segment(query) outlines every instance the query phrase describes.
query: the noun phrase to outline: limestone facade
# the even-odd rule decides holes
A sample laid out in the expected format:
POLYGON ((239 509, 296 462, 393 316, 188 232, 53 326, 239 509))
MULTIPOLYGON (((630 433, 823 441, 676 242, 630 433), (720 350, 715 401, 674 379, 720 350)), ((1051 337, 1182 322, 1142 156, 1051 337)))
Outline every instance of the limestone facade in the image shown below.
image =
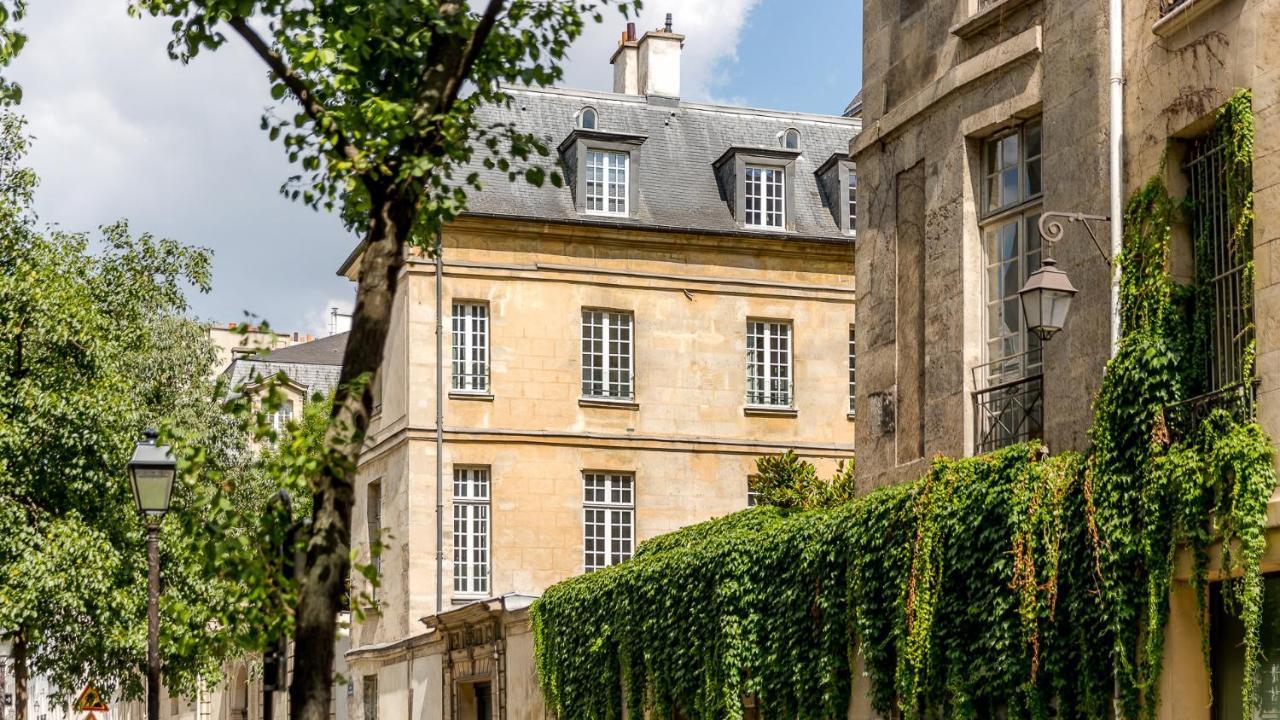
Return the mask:
MULTIPOLYGON (((850 145, 865 198, 857 227, 858 482, 861 490, 920 477, 934 455, 969 456, 984 449, 983 391, 1001 381, 984 365, 1002 354, 988 342, 995 328, 1009 330, 998 310, 1002 287, 1016 291, 1041 255, 1023 253, 1019 272, 996 266, 1001 250, 988 233, 1008 218, 1051 211, 1109 215, 1108 146, 1108 26, 1105 3, 1072 3, 1049 0, 869 0, 864 5, 864 132, 850 145), (1021 186, 1012 203, 992 211, 991 151, 1009 136, 1021 139, 1021 151, 1012 154, 1024 184, 1032 165, 1039 165, 1038 193, 1021 186)), ((1213 112, 1240 88, 1252 89, 1257 136, 1254 164, 1258 415, 1271 437, 1280 437, 1280 277, 1274 249, 1280 225, 1280 3, 1275 0, 1186 0, 1175 2, 1124 1, 1124 199, 1161 171, 1173 195, 1187 194, 1191 144, 1212 126, 1213 112)), ((1102 221, 1093 225, 1100 249, 1080 224, 1070 224, 1053 254, 1078 290, 1065 329, 1042 345, 1034 369, 1022 365, 1020 378, 1037 378, 1041 417, 1020 436, 1041 437, 1052 451, 1086 450, 1092 406, 1109 354, 1109 227, 1102 221)), ((1224 704, 1213 707, 1202 655, 1195 599, 1187 584, 1184 574, 1175 584, 1165 647, 1160 718, 1237 717, 1224 704)), ((1190 240, 1185 226, 1175 232, 1171 272, 1184 278, 1191 274, 1190 240)), ((851 717, 871 717, 856 688, 851 717)), ((1274 541, 1263 569, 1280 573, 1274 541)), ((1025 223, 1016 238, 1024 250, 1031 231, 1025 223)), ((1273 499, 1271 526, 1280 524, 1273 499)))
POLYGON ((350 634, 351 714, 364 720, 542 719, 527 607, 549 584, 624 558, 644 539, 748 507, 748 481, 758 457, 793 449, 827 475, 854 453, 850 358, 854 293, 847 143, 858 131, 855 119, 693 104, 658 93, 678 91, 678 78, 663 77, 684 38, 666 29, 622 40, 617 93, 514 90, 513 119, 544 129, 567 182, 563 188, 533 188, 488 175, 466 214, 443 229, 440 264, 423 253, 412 253, 400 277, 385 360, 375 387, 375 413, 359 468, 352 528, 359 561, 381 568, 376 588, 356 576, 353 594, 363 598, 350 634), (589 210, 597 153, 626 153, 624 182, 603 214, 589 210), (776 204, 757 205, 745 193, 753 167, 776 188, 776 204), (750 380, 749 348, 765 342, 771 377, 762 387, 750 380), (442 326, 444 395, 437 394, 437 322, 442 326), (483 327, 483 365, 475 364, 476 328, 483 327), (600 553, 588 552, 594 527, 605 535, 600 553), (592 374, 597 350, 608 356, 603 375, 592 374), (599 322, 605 323, 602 346, 589 342, 599 322), (375 561, 369 551, 375 540, 383 547, 375 561), (443 412, 437 453, 437 407, 443 412))

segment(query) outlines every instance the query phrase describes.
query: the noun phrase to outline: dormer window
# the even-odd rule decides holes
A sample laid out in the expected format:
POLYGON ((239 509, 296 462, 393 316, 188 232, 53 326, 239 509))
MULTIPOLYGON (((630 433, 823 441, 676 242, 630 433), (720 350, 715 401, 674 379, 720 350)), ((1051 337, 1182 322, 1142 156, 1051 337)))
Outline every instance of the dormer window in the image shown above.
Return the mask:
POLYGON ((629 156, 627 152, 588 149, 586 153, 587 157, 585 191, 585 209, 589 214, 628 215, 628 182, 629 156))
POLYGON ((583 129, 592 130, 597 129, 598 114, 594 108, 588 107, 582 109, 579 115, 579 127, 583 129))
MULTIPOLYGON (((642 146, 647 136, 577 127, 560 144, 558 149, 576 211, 588 215, 616 218, 634 218, 640 205, 638 168, 642 167, 642 146)), ((598 118, 593 108, 585 108, 579 116, 579 123, 596 122, 598 118)))
POLYGON ((736 146, 728 149, 713 165, 721 195, 727 202, 731 213, 740 228, 752 230, 783 231, 794 230, 794 218, 790 217, 789 210, 795 206, 795 172, 798 150, 736 146))
POLYGON ((855 166, 844 153, 834 153, 820 166, 816 172, 824 206, 828 209, 835 224, 843 234, 852 235, 856 233, 857 204, 857 178, 855 166))
POLYGON ((744 203, 745 216, 744 223, 747 227, 781 229, 785 227, 785 201, 784 197, 785 177, 784 168, 752 165, 746 166, 744 203))
POLYGON ((794 128, 790 128, 783 132, 782 140, 783 148, 791 150, 798 150, 800 142, 800 134, 798 130, 794 128))

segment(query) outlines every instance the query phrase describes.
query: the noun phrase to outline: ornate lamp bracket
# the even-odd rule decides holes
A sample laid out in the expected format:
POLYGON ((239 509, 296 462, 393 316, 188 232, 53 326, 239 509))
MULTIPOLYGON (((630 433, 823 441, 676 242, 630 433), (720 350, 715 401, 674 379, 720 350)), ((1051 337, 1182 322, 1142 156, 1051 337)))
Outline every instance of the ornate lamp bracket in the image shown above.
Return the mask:
POLYGON ((1064 228, 1060 219, 1072 223, 1079 222, 1083 224, 1104 261, 1110 266, 1112 261, 1100 244, 1089 222, 1110 222, 1111 217, 1067 212, 1043 212, 1039 219, 1039 229, 1042 240, 1045 244, 1046 255, 1050 255, 1052 244, 1060 240, 1064 232, 1064 228))

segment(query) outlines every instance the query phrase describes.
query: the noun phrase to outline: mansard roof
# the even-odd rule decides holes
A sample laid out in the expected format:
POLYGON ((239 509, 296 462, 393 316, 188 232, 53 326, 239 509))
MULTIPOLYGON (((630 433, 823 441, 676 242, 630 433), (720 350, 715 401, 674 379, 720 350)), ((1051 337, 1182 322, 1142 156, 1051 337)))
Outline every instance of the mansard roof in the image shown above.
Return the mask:
POLYGON ((486 106, 477 112, 481 126, 508 121, 521 130, 539 135, 553 153, 547 162, 558 162, 557 150, 575 131, 577 114, 588 106, 598 111, 597 132, 644 139, 631 176, 639 191, 631 217, 603 217, 581 213, 576 207, 569 182, 558 188, 548 182, 537 188, 522 180, 511 182, 504 171, 482 167, 482 152, 478 152, 472 169, 480 174, 484 190, 470 193, 468 214, 473 215, 703 232, 852 240, 837 225, 815 172, 833 154, 844 153, 862 125, 860 119, 685 102, 667 98, 556 89, 507 88, 514 99, 510 107, 486 106), (786 233, 746 230, 736 221, 727 193, 734 191, 718 178, 714 163, 729 151, 773 153, 782 149, 782 134, 791 127, 799 131, 800 139, 794 177, 794 203, 787 211, 793 230, 786 233))

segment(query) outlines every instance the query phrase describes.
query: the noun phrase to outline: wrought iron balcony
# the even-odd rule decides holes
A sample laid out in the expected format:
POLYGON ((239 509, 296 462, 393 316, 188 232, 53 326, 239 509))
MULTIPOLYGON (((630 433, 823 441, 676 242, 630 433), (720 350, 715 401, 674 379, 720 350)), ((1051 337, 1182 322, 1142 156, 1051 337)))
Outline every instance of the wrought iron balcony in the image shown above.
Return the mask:
POLYGON ((1198 432, 1205 419, 1216 410, 1225 410, 1234 418, 1241 421, 1251 421, 1256 415, 1256 407, 1258 380, 1250 383, 1239 383, 1208 393, 1173 404, 1165 408, 1165 422, 1170 441, 1174 442, 1186 439, 1198 432))
POLYGON ((1188 3, 1192 0, 1159 0, 1160 10, 1160 16, 1163 17, 1169 14, 1179 7, 1188 3))
POLYGON ((974 392, 975 444, 975 454, 983 454, 1013 444, 1043 437, 1043 376, 1038 373, 1001 382, 974 392))

